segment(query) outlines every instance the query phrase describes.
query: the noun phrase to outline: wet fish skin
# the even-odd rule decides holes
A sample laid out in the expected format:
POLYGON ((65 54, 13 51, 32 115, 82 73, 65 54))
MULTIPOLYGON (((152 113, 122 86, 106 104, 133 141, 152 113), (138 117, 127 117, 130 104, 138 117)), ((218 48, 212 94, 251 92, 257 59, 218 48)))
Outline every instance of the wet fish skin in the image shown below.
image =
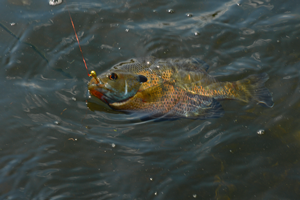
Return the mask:
POLYGON ((239 100, 248 103, 254 100, 268 107, 273 107, 273 102, 272 97, 268 89, 264 87, 264 83, 269 79, 267 74, 252 75, 239 81, 229 82, 218 82, 211 76, 207 72, 208 67, 206 63, 197 58, 181 59, 158 59, 150 57, 143 60, 131 59, 116 65, 106 72, 102 74, 96 79, 92 78, 88 86, 90 93, 105 102, 113 109, 132 112, 139 112, 146 113, 152 116, 177 117, 202 118, 219 117, 223 115, 223 110, 220 104, 217 100, 230 99, 239 100))

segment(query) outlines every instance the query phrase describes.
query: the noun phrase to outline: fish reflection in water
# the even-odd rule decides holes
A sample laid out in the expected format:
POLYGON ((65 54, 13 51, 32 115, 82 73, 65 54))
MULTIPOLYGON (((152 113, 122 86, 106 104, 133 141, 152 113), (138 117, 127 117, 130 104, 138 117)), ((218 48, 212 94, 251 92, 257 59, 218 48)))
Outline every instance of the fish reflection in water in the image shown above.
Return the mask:
POLYGON ((273 107, 273 102, 271 94, 264 84, 268 79, 268 75, 265 73, 255 75, 251 75, 241 80, 230 82, 218 82, 211 76, 207 73, 208 65, 204 62, 197 58, 181 59, 158 59, 151 57, 146 59, 133 59, 114 65, 110 70, 92 78, 88 84, 88 88, 91 94, 106 103, 113 109, 128 112, 134 112, 143 113, 153 117, 157 117, 162 116, 168 118, 198 118, 202 119, 214 117, 219 117, 223 115, 223 110, 218 100, 230 99, 237 100, 247 103, 254 101, 264 106, 269 107, 273 107))

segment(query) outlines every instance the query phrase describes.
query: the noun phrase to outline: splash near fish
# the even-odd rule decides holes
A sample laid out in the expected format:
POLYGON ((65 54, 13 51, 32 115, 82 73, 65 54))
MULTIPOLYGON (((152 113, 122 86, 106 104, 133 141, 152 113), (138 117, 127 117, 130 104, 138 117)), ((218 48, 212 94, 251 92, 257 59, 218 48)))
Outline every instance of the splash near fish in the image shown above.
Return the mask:
POLYGON ((211 76, 207 73, 208 65, 204 62, 197 58, 181 59, 158 59, 151 57, 143 60, 133 59, 119 63, 106 72, 97 77, 94 75, 88 84, 88 88, 90 93, 107 104, 113 109, 128 112, 136 112, 143 113, 153 117, 157 117, 161 116, 169 118, 198 118, 202 119, 223 116, 223 110, 219 100, 229 99, 241 101, 247 103, 254 101, 264 106, 269 107, 273 107, 273 100, 271 94, 264 84, 268 79, 268 75, 264 73, 256 75, 251 75, 244 79, 232 82, 217 82, 215 78, 211 76))

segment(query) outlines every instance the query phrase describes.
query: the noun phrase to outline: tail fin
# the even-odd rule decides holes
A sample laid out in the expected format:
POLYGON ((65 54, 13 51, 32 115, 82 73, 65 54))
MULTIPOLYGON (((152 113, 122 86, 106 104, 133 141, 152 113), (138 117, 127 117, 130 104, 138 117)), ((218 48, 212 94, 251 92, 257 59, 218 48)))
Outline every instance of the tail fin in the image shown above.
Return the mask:
POLYGON ((236 82, 239 86, 243 88, 243 92, 245 92, 245 95, 240 95, 246 97, 246 99, 239 99, 247 102, 252 99, 258 102, 258 104, 259 104, 263 106, 271 107, 274 105, 272 96, 270 92, 264 85, 264 84, 269 78, 268 74, 264 73, 256 75, 251 75, 244 79, 236 82))

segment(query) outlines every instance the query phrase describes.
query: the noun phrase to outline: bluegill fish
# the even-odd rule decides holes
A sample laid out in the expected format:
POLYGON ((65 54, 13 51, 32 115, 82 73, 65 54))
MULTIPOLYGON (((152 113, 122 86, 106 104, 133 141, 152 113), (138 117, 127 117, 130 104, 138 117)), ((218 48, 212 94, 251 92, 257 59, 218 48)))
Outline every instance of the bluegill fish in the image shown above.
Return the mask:
POLYGON ((218 100, 230 99, 237 100, 248 103, 254 101, 265 106, 270 107, 274 106, 271 94, 268 89, 264 87, 264 83, 268 80, 268 75, 264 73, 256 75, 251 75, 244 79, 238 81, 228 82, 218 82, 211 76, 207 73, 208 65, 204 62, 196 58, 182 59, 158 59, 151 57, 143 60, 133 59, 114 65, 111 69, 97 77, 93 77, 88 84, 88 88, 91 94, 109 105, 112 109, 130 112, 135 112, 146 113, 153 117, 160 116, 171 118, 185 117, 188 118, 202 118, 219 117, 223 114, 221 105, 218 100))

